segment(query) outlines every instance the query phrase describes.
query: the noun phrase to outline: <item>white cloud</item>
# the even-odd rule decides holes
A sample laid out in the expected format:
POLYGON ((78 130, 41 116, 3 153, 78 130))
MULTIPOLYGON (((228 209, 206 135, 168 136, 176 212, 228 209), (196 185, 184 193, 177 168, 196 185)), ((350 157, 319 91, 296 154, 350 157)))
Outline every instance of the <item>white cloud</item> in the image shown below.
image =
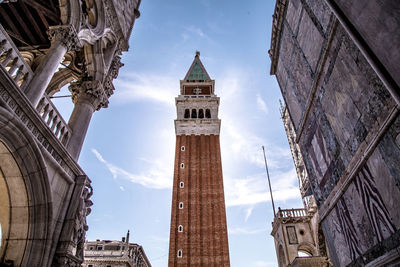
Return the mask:
POLYGON ((159 189, 167 189, 171 188, 172 180, 172 175, 168 175, 171 169, 166 166, 158 160, 153 160, 153 166, 150 166, 147 172, 143 172, 139 174, 134 174, 127 171, 105 160, 100 153, 96 150, 92 148, 92 151, 100 162, 102 162, 112 174, 114 179, 116 179, 119 177, 141 185, 148 188, 159 189))
POLYGON ((121 191, 125 191, 125 188, 122 186, 119 187, 121 191))
MULTIPOLYGON (((248 177, 244 179, 225 179, 226 205, 228 206, 254 205, 260 203, 270 201, 270 196, 266 174, 261 174, 252 177, 248 177)), ((292 199, 299 199, 300 197, 295 170, 291 169, 290 171, 281 173, 277 172, 275 173, 274 177, 276 177, 272 183, 274 201, 284 201, 292 199)))
POLYGON ((260 94, 257 94, 257 96, 256 100, 258 108, 267 115, 268 115, 268 110, 267 106, 265 102, 261 97, 260 94))
POLYGON ((251 215, 254 208, 254 206, 249 207, 246 211, 245 221, 246 223, 248 219, 251 215))
POLYGON ((228 231, 229 234, 256 234, 260 233, 265 232, 268 230, 266 229, 260 229, 250 230, 245 228, 237 227, 235 228, 229 228, 228 231))
POLYGON ((118 102, 124 103, 132 101, 148 101, 161 103, 170 106, 175 106, 175 98, 179 89, 179 80, 174 77, 166 75, 157 75, 145 73, 128 73, 119 76, 117 80, 114 81, 114 84, 117 89, 113 98, 118 102))

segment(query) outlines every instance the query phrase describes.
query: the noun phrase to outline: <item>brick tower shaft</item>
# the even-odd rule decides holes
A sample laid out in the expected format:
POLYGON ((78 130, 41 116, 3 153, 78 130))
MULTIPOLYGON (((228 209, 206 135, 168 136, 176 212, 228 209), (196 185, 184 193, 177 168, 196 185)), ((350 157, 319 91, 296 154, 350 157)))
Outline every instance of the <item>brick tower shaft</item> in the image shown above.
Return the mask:
POLYGON ((226 219, 219 136, 220 124, 218 117, 219 97, 214 94, 214 80, 210 79, 199 58, 197 53, 194 61, 181 85, 181 94, 176 98, 177 114, 177 120, 175 120, 176 144, 173 191, 170 235, 169 266, 230 266, 226 219))

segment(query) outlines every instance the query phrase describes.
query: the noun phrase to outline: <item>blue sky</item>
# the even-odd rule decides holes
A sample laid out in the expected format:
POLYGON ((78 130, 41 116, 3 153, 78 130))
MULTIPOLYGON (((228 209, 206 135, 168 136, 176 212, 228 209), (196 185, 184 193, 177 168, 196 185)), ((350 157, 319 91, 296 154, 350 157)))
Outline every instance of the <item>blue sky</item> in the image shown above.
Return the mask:
MULTIPOLYGON (((109 108, 98 111, 94 114, 80 157, 79 163, 91 179, 94 190, 92 212, 88 218, 89 228, 86 239, 120 239, 130 228, 132 241, 142 245, 153 266, 167 266, 175 142, 174 121, 176 114, 174 99, 179 93, 179 80, 184 77, 193 60, 196 49, 201 52, 201 59, 210 76, 216 81, 216 94, 221 97, 220 116, 222 121, 220 138, 221 144, 231 266, 277 266, 273 239, 270 235, 273 215, 269 195, 261 146, 265 146, 269 163, 271 180, 277 207, 288 208, 302 207, 295 171, 279 111, 280 92, 275 78, 269 75, 270 61, 267 53, 270 43, 272 17, 275 1, 255 0, 246 1, 230 0, 199 0, 195 1, 179 0, 143 0, 140 8, 141 16, 136 22, 130 41, 130 51, 124 54, 122 60, 125 65, 114 82, 116 90, 110 101, 109 108)), ((54 99, 55 103, 67 114, 72 105, 65 99, 54 99)))

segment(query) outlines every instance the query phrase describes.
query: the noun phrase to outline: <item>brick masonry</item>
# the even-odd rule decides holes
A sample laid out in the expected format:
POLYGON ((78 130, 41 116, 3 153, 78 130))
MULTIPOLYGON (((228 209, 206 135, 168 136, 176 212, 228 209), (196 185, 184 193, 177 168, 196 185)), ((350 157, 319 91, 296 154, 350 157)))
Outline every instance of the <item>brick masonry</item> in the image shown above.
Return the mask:
POLYGON ((179 135, 176 140, 175 162, 170 237, 169 266, 229 266, 229 257, 227 231, 224 196, 220 150, 219 135, 179 135), (177 258, 178 250, 182 250, 182 258, 177 258), (178 225, 183 225, 183 232, 178 232, 178 225), (179 209, 179 202, 183 202, 183 209, 179 209), (180 189, 180 182, 184 182, 184 187, 180 189), (184 163, 184 168, 181 168, 181 163, 184 163), (180 147, 185 146, 184 152, 180 147))

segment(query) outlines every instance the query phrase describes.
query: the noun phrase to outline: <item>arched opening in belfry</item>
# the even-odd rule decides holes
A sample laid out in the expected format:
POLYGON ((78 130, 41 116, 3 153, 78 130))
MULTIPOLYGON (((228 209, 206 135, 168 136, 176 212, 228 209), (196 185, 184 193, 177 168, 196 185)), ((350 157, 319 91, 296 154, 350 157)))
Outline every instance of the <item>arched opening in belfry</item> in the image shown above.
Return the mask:
POLYGON ((207 118, 211 118, 211 114, 210 109, 206 109, 205 116, 207 118))
POLYGON ((190 110, 189 109, 185 109, 184 118, 190 118, 190 110))
POLYGON ((204 118, 204 110, 203 109, 199 109, 199 111, 198 118, 202 118, 200 119, 204 118))
POLYGON ((28 199, 27 192, 22 174, 16 161, 7 146, 0 140, 0 218, 0 229, 1 233, 0 246, 0 265, 3 263, 11 263, 15 266, 20 265, 25 253, 25 248, 27 243, 30 219, 29 221, 28 199))
POLYGON ((196 109, 192 109, 191 119, 192 118, 197 118, 197 110, 196 109))

